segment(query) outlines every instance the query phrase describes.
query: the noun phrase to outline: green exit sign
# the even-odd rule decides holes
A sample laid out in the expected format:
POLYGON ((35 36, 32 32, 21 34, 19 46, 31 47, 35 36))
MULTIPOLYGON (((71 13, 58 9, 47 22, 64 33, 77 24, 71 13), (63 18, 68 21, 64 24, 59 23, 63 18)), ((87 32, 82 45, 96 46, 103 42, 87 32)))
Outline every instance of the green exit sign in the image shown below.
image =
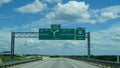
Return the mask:
POLYGON ((85 28, 84 27, 80 27, 76 29, 76 40, 85 40, 86 36, 84 35, 86 35, 85 28))
POLYGON ((39 29, 39 39, 42 40, 52 40, 53 38, 53 32, 52 34, 51 29, 47 28, 43 28, 39 29))
POLYGON ((40 29, 39 30, 39 40, 74 40, 75 38, 75 33, 74 35, 75 29, 50 29, 42 28, 40 29))
POLYGON ((59 34, 59 39, 64 40, 74 40, 75 38, 75 33, 74 35, 75 29, 59 29, 58 36, 59 34))
POLYGON ((80 27, 76 29, 66 28, 61 28, 61 25, 59 24, 53 24, 52 23, 51 28, 40 28, 39 31, 39 40, 85 40, 86 36, 85 28, 84 27, 80 27))
POLYGON ((61 28, 61 24, 51 24, 51 29, 60 29, 61 28))

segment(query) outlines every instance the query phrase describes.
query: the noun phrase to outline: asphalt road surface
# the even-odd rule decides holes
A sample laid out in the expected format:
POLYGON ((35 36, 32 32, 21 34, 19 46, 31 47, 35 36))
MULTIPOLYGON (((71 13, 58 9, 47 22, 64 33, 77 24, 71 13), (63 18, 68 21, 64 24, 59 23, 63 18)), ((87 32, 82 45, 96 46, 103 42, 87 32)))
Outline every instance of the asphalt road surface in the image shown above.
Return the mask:
POLYGON ((74 60, 66 58, 49 58, 51 59, 47 59, 39 61, 32 62, 19 65, 11 67, 9 68, 101 68, 99 67, 85 63, 85 62, 74 60))

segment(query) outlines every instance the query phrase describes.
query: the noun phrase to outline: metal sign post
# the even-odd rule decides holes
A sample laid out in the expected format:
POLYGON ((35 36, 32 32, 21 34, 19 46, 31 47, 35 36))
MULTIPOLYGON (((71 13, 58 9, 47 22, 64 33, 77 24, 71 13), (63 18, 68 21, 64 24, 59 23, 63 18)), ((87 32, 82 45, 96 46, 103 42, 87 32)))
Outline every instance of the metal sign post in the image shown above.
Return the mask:
POLYGON ((117 57, 117 63, 119 63, 120 62, 119 58, 119 54, 117 57))
POLYGON ((15 36, 15 32, 11 32, 11 61, 14 61, 14 48, 15 36))
POLYGON ((14 50, 15 38, 38 38, 39 36, 39 32, 11 32, 11 61, 14 61, 14 50))
POLYGON ((87 38, 88 50, 88 59, 90 59, 91 54, 90 43, 90 32, 87 32, 87 38))

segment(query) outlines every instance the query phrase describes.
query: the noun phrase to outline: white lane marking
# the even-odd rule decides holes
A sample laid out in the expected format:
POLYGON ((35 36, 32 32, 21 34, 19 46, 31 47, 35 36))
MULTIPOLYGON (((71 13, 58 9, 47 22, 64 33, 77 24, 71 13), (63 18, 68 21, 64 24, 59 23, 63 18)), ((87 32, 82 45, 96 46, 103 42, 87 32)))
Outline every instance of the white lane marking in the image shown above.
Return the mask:
POLYGON ((53 64, 57 61, 57 59, 53 59, 54 62, 51 63, 51 66, 50 64, 48 68, 51 68, 53 64))
POLYGON ((71 64, 74 68, 78 68, 76 65, 69 61, 70 60, 65 59, 67 62, 71 64))

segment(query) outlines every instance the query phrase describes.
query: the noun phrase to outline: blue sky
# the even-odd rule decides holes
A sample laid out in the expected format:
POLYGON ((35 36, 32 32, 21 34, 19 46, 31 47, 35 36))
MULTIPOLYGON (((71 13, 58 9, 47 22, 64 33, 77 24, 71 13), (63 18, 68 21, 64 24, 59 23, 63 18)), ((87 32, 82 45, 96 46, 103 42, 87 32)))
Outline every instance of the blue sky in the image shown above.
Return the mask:
MULTIPOLYGON (((0 0, 0 46, 0 51, 9 50, 10 48, 10 32, 13 31, 38 31, 39 28, 43 27, 47 28, 50 27, 50 24, 61 24, 63 28, 74 28, 79 27, 81 26, 86 28, 86 31, 90 31, 91 33, 91 46, 92 54, 97 55, 119 55, 120 48, 119 44, 120 38, 120 11, 120 0, 0 0)), ((87 54, 87 49, 86 40, 84 41, 52 41, 56 43, 52 45, 51 41, 40 41, 37 39, 24 39, 19 41, 17 38, 16 43, 15 53, 22 53, 21 50, 22 48, 24 53, 29 53, 48 54, 63 54, 80 55, 87 54), (46 46, 46 45, 50 45, 51 46, 46 46), (23 42, 23 44, 20 43, 23 42), (58 44, 60 45, 55 45, 58 44), (33 52, 28 52, 31 51, 33 52)))

